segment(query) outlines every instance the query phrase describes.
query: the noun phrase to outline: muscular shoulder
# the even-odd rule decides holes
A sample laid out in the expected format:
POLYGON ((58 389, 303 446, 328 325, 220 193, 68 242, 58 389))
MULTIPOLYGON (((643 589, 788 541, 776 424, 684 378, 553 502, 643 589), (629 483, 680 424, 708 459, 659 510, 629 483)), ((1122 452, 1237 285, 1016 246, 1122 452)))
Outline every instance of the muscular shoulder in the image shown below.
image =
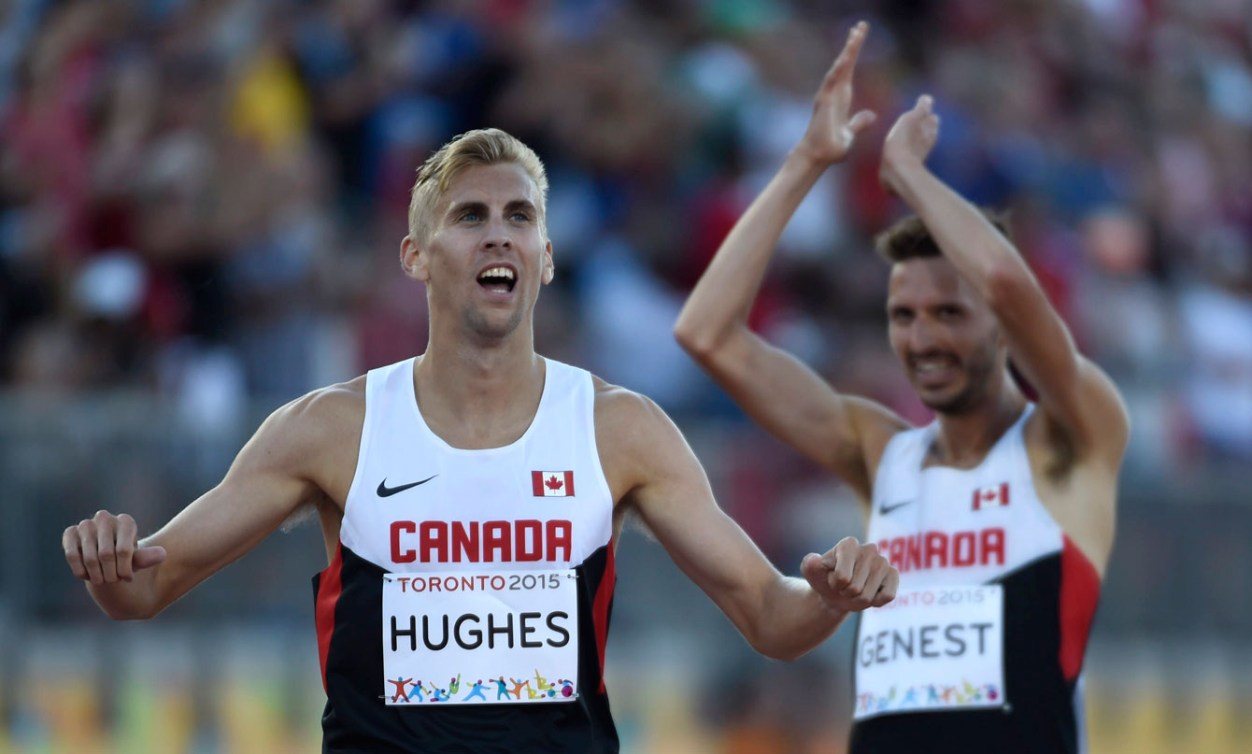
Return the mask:
POLYGON ((668 423, 668 418, 661 408, 650 398, 628 389, 608 383, 598 377, 593 377, 595 388, 595 415, 597 427, 610 428, 615 435, 627 434, 627 439, 633 439, 640 434, 656 429, 658 424, 668 423))
POLYGON ((240 456, 257 465, 277 469, 314 481, 324 490, 331 492, 341 486, 346 495, 346 487, 341 479, 345 477, 349 480, 355 465, 355 455, 359 446, 365 410, 364 376, 353 380, 317 389, 275 410, 265 421, 249 443, 250 452, 240 456))
POLYGON ((596 376, 594 380, 596 437, 601 462, 615 499, 619 500, 633 489, 663 470, 668 459, 673 460, 676 454, 690 453, 684 439, 676 426, 664 411, 650 398, 630 390, 605 382, 596 376))
POLYGON ((365 401, 364 376, 353 380, 317 389, 277 409, 267 421, 283 431, 295 444, 310 445, 344 440, 343 433, 354 431, 359 434, 365 411, 365 401))
POLYGON ((363 421, 365 410, 365 377, 361 376, 352 380, 317 389, 286 405, 280 410, 288 413, 291 421, 305 424, 304 428, 309 430, 326 429, 342 429, 345 424, 359 424, 363 421))

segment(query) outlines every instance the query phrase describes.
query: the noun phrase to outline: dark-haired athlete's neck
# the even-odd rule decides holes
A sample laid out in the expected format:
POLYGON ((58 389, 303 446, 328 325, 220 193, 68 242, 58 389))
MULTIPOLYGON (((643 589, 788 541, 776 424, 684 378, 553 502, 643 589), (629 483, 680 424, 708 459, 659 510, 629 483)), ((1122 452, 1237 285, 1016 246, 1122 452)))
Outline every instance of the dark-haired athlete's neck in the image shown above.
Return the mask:
POLYGON ((997 388, 988 392, 984 401, 966 411, 954 414, 942 413, 938 414, 939 431, 927 455, 926 466, 938 465, 969 469, 981 463, 987 453, 1021 415, 1026 405, 1026 399, 1004 372, 997 388))

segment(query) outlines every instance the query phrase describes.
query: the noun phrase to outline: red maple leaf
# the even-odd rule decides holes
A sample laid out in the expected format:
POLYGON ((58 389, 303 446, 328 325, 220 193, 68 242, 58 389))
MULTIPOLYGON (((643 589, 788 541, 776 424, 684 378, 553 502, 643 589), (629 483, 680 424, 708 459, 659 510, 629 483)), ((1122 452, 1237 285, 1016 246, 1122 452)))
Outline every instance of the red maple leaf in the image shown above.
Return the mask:
POLYGON ((554 491, 559 490, 563 485, 563 481, 558 480, 558 479, 554 474, 545 482, 545 486, 554 491))

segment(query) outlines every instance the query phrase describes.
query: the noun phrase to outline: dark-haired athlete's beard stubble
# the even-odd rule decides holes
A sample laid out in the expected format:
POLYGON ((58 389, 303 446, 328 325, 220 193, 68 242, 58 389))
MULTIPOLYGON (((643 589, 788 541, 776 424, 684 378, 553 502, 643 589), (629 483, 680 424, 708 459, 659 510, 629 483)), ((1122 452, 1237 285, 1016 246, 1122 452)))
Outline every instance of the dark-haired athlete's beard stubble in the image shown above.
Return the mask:
POLYGON ((919 391, 919 398, 926 407, 940 414, 959 416, 972 410, 982 402, 997 371, 998 357, 996 339, 990 338, 960 362, 965 379, 965 385, 956 394, 935 399, 929 399, 919 391))

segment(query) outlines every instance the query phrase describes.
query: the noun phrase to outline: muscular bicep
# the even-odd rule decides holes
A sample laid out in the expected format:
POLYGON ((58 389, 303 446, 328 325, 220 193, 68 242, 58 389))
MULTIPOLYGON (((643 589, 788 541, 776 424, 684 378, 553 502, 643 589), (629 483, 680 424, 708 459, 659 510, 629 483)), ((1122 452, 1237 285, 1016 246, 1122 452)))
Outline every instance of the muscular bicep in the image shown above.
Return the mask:
POLYGON ((649 400, 633 394, 622 394, 615 399, 619 405, 609 412, 597 411, 597 436, 606 438, 600 448, 610 480, 625 490, 620 503, 629 507, 660 542, 677 566, 721 608, 746 636, 772 582, 779 578, 776 570, 739 527, 716 504, 706 474, 674 423, 649 400))
POLYGON ((701 358, 701 362, 744 411, 769 432, 837 475, 864 499, 868 499, 873 473, 872 462, 890 436, 906 426, 904 421, 884 407, 866 399, 843 395, 800 360, 745 329, 733 335, 716 353, 701 358))
POLYGON ((162 606, 167 605, 223 567, 241 557, 271 533, 306 500, 312 499, 315 492, 304 482, 275 469, 245 468, 231 471, 223 481, 193 502, 142 544, 164 546, 169 556, 155 573, 157 593, 162 606))
POLYGON ((309 396, 275 411, 241 450, 220 484, 199 497, 142 544, 164 546, 168 558, 154 570, 155 596, 161 609, 225 566, 238 559, 268 536, 302 505, 323 497, 325 484, 316 472, 317 467, 338 465, 333 457, 337 443, 330 442, 343 412, 327 412, 326 397, 309 396))

